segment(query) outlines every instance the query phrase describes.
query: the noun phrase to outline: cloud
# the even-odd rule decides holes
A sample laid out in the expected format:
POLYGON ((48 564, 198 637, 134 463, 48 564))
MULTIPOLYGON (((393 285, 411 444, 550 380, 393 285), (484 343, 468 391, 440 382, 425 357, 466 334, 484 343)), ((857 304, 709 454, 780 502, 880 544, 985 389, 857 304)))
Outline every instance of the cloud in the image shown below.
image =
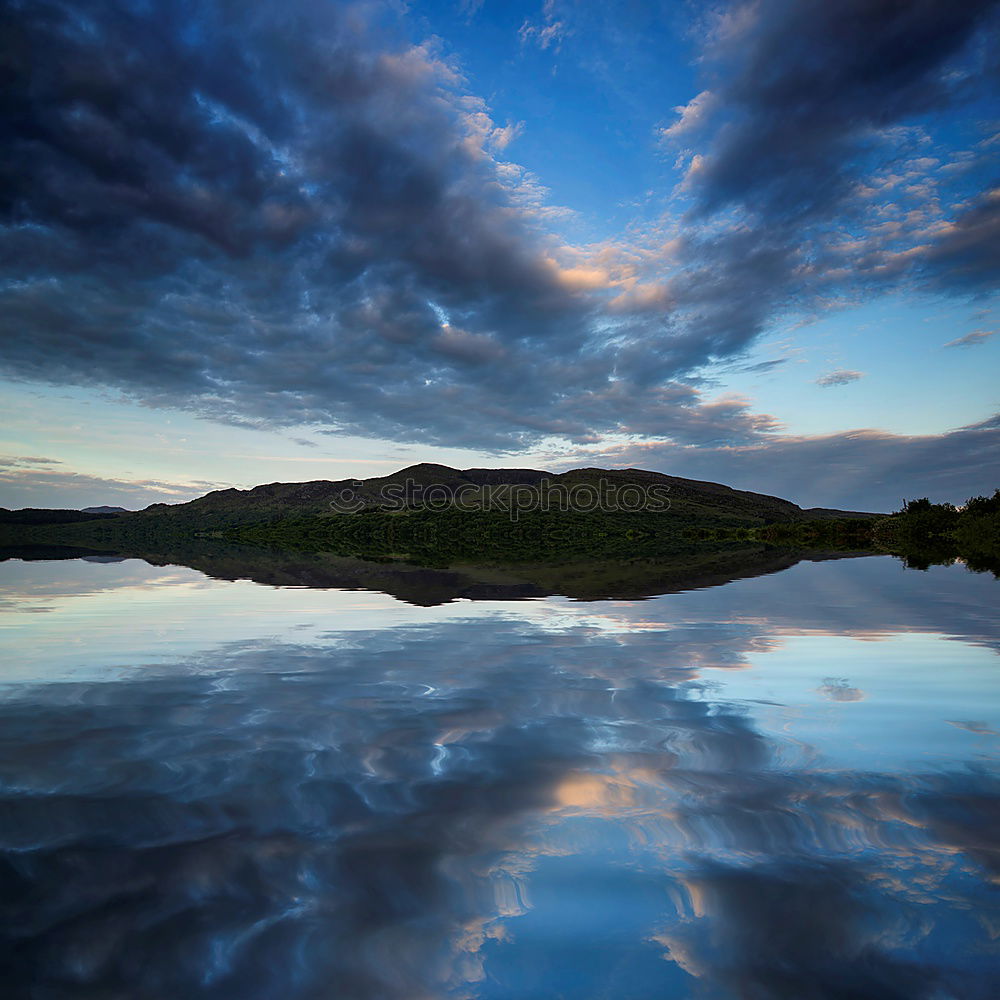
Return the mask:
POLYGON ((852 370, 840 369, 829 373, 816 379, 816 384, 823 387, 837 386, 851 383, 859 380, 865 376, 863 372, 852 370))
POLYGON ((701 54, 704 88, 680 111, 680 119, 660 134, 673 145, 683 144, 684 177, 675 194, 688 209, 684 228, 686 276, 693 284, 692 246, 719 280, 723 300, 734 307, 725 322, 732 335, 742 328, 751 338, 785 312, 823 311, 839 301, 855 301, 893 285, 954 294, 995 290, 1000 271, 995 165, 983 165, 960 184, 941 169, 952 147, 938 145, 923 123, 997 91, 997 75, 988 53, 997 47, 997 0, 980 0, 958 5, 861 0, 827 3, 820 0, 753 0, 706 16, 701 54), (771 265, 769 274, 740 259, 740 244, 771 265))
POLYGON ((675 142, 703 127, 717 108, 719 101, 717 95, 707 90, 701 92, 685 105, 675 107, 674 110, 679 116, 678 120, 669 126, 664 127, 659 130, 659 137, 666 142, 675 142))
POLYGON ((544 0, 540 18, 536 20, 525 19, 517 34, 522 45, 533 44, 543 51, 552 48, 556 53, 560 50, 562 41, 569 32, 567 22, 561 13, 559 0, 544 0))
MULTIPOLYGON (((913 279, 929 288, 975 290, 989 279, 994 203, 987 195, 933 208, 919 189, 936 168, 913 134, 912 119, 975 94, 990 4, 782 3, 772 0, 742 6, 706 38, 704 87, 682 112, 682 137, 699 166, 688 174, 690 214, 600 245, 573 248, 553 230, 567 218, 532 174, 503 157, 520 126, 498 124, 438 42, 414 43, 395 9, 291 1, 283 4, 205 2, 192 11, 109 0, 7 4, 0 28, 13 39, 2 138, 10 154, 0 180, 0 367, 13 378, 116 389, 133 399, 244 425, 282 427, 309 424, 370 437, 513 453, 557 437, 575 445, 626 434, 709 448, 763 443, 777 423, 739 403, 707 403, 694 376, 712 362, 739 360, 753 340, 788 313, 822 309, 862 290, 913 279), (910 148, 905 168, 884 154, 910 148), (887 158, 903 180, 889 182, 887 158), (893 204, 906 218, 882 217, 893 204), (882 233, 887 218, 901 235, 882 233)), ((562 9, 550 1, 527 27, 531 43, 557 46, 566 29, 562 9)))
POLYGON ((929 245, 919 247, 913 264, 917 272, 931 287, 942 288, 960 287, 973 291, 995 290, 1000 272, 1000 187, 991 187, 985 191, 951 223, 944 225, 929 245))
POLYGON ((459 0, 458 5, 459 11, 465 15, 468 20, 472 20, 482 7, 486 0, 459 0))
POLYGON ((490 138, 493 147, 500 151, 504 150, 517 138, 523 133, 525 125, 523 121, 514 123, 509 123, 505 126, 501 128, 494 128, 491 133, 490 138))
POLYGON ((139 509, 156 502, 177 503, 196 498, 211 490, 226 487, 231 484, 197 480, 184 482, 171 482, 152 479, 124 479, 98 476, 76 471, 55 460, 31 457, 14 459, 0 459, 0 504, 11 509, 26 507, 51 507, 55 496, 58 506, 73 509, 100 505, 121 506, 131 509, 139 509))
POLYGON ((964 721, 946 720, 948 724, 964 730, 976 735, 985 735, 996 736, 1000 734, 986 722, 982 721, 964 721))
POLYGON ((845 678, 826 678, 818 691, 829 700, 841 702, 855 702, 865 699, 865 694, 861 689, 851 686, 845 678))
POLYGON ((786 358, 775 359, 767 360, 752 364, 739 367, 738 371, 746 373, 760 374, 767 373, 788 363, 790 359, 786 358))
POLYGON ((702 113, 706 91, 693 101, 699 127, 711 123, 717 127, 699 172, 696 195, 702 213, 732 204, 750 207, 754 213, 774 219, 799 218, 827 211, 849 194, 856 175, 869 166, 865 148, 900 122, 953 104, 970 84, 970 70, 951 66, 996 5, 994 0, 976 0, 954 5, 923 0, 905 5, 889 0, 847 0, 833 5, 820 0, 759 0, 735 5, 728 18, 718 25, 706 51, 715 83, 711 90, 713 116, 702 113))
POLYGON ((410 44, 384 25, 332 5, 204 5, 190 26, 168 13, 104 1, 87 6, 85 31, 73 5, 15 5, 5 15, 24 53, 46 52, 46 59, 13 60, 6 142, 19 169, 7 179, 0 250, 4 263, 1 364, 15 378, 114 387, 133 398, 252 426, 311 424, 398 440, 515 449, 552 433, 581 441, 672 399, 695 410, 697 396, 675 381, 693 367, 748 340, 753 324, 733 335, 703 293, 685 285, 677 287, 678 318, 628 308, 609 315, 599 268, 550 262, 564 253, 545 228, 551 216, 531 175, 497 158, 517 127, 495 127, 483 104, 433 46, 410 44), (683 328, 686 314, 706 317, 705 334, 683 328))
POLYGON ((955 347, 972 346, 984 343, 985 341, 994 336, 1000 331, 979 329, 947 343, 943 346, 950 348, 955 347))
POLYGON ((18 470, 24 468, 31 468, 40 465, 58 465, 62 463, 57 460, 38 456, 0 456, 0 469, 18 470))
POLYGON ((647 441, 576 450, 561 455, 556 463, 562 468, 602 464, 655 469, 687 478, 721 481, 734 487, 785 497, 805 507, 817 506, 887 512, 899 508, 904 498, 927 496, 960 504, 971 496, 991 494, 1000 481, 1000 415, 941 435, 905 436, 872 429, 827 435, 805 436, 774 434, 738 445, 683 447, 671 443, 647 441))
MULTIPOLYGON (((248 1000, 327 994, 335 981, 360 1000, 465 995, 488 977, 504 995, 557 996, 565 987, 570 953, 577 996, 620 996, 626 967, 629 996, 675 995, 679 972, 658 960, 664 956, 701 981, 681 984, 707 996, 903 998, 990 997, 983 961, 995 939, 990 923, 967 919, 988 909, 998 860, 996 775, 949 757, 926 768, 884 769, 875 753, 859 771, 760 723, 754 705, 729 704, 704 683, 706 666, 738 667, 800 631, 837 634, 837 613, 852 605, 846 634, 853 634, 859 613, 893 632, 924 631, 963 610, 977 635, 997 631, 963 573, 942 580, 950 601, 921 587, 908 594, 905 575, 875 559, 828 566, 856 597, 859 582, 875 600, 831 602, 826 573, 820 598, 802 599, 812 574, 760 578, 775 589, 756 616, 727 588, 695 592, 683 609, 616 607, 611 615, 536 623, 494 613, 470 636, 467 621, 423 622, 417 627, 326 633, 314 640, 228 642, 120 672, 114 683, 11 681, 0 707, 5 850, 18 853, 20 877, 4 901, 17 946, 6 940, 6 980, 16 994, 42 980, 77 983, 85 993, 147 996, 237 995, 248 1000), (613 936, 599 907, 595 922, 552 922, 567 876, 579 894, 621 900, 613 936), (594 853, 580 825, 603 824, 624 850, 594 853), (535 913, 559 947, 537 948, 528 890, 538 888, 535 913), (597 930, 602 944, 594 961, 578 961, 580 943, 597 930)), ((162 617, 140 600, 122 629, 162 628, 162 617)), ((121 563, 102 576, 126 589, 145 583, 121 563)), ((13 592, 18 607, 39 605, 33 573, 13 592)), ((67 594, 93 589, 94 574, 72 579, 67 594)))

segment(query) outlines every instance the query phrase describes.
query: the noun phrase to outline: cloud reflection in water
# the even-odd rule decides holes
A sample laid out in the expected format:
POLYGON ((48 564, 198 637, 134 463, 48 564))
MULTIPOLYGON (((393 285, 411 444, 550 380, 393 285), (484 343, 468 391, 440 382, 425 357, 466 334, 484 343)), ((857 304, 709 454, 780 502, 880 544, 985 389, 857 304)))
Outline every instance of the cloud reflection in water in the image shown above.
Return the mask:
MULTIPOLYGON (((724 675, 768 655, 780 637, 763 622, 699 621, 658 629, 594 627, 594 605, 556 627, 496 613, 326 638, 235 642, 113 682, 12 685, 0 706, 0 876, 5 980, 16 995, 48 997, 375 998, 512 997, 984 998, 999 968, 994 882, 1000 874, 1000 786, 988 761, 972 755, 893 770, 834 767, 819 748, 759 721, 760 706, 705 683, 707 663, 724 675)), ((965 644, 937 640, 959 662, 965 644)), ((859 703, 835 698, 837 711, 857 711, 859 703)), ((956 740, 977 737, 951 725, 956 740)), ((834 676, 833 691, 855 690, 834 676)))

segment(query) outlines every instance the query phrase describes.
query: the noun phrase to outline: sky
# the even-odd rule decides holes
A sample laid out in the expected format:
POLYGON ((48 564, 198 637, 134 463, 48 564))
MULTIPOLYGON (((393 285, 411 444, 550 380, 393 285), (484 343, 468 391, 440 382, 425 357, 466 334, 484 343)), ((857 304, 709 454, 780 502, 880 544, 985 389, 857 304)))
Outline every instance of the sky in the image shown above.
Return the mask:
POLYGON ((782 496, 804 505, 890 511, 914 495, 959 502, 1000 484, 1000 0, 738 0, 714 2, 440 0, 436 2, 8 0, 0 13, 4 158, 0 161, 0 505, 60 507, 185 501, 217 487, 380 475, 423 460, 466 467, 640 467, 782 496))

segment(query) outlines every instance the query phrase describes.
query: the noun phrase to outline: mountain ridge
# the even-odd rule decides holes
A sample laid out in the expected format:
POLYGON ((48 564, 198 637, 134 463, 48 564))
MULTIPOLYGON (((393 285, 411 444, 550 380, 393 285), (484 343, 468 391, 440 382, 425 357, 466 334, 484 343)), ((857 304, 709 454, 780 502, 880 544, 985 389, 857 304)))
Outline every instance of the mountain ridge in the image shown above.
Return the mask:
POLYGON ((475 497, 470 491, 492 491, 491 499, 503 501, 503 488, 546 486, 549 491, 561 486, 569 490, 606 484, 609 488, 665 486, 672 510, 679 507, 694 516, 723 514, 760 523, 787 521, 878 517, 880 513, 803 507, 783 498, 737 489, 720 483, 689 479, 637 468, 620 469, 582 468, 556 473, 536 469, 474 468, 462 470, 434 463, 417 463, 384 476, 362 479, 316 480, 266 483, 244 490, 233 487, 211 492, 181 504, 153 504, 131 516, 164 516, 170 519, 194 517, 207 519, 206 527, 214 522, 247 523, 256 517, 266 521, 310 514, 320 516, 337 512, 332 505, 349 493, 355 502, 370 505, 385 504, 389 489, 396 488, 391 497, 404 509, 419 505, 433 486, 437 500, 461 495, 464 502, 473 505, 484 500, 485 494, 475 497), (397 487, 405 488, 401 499, 397 487))

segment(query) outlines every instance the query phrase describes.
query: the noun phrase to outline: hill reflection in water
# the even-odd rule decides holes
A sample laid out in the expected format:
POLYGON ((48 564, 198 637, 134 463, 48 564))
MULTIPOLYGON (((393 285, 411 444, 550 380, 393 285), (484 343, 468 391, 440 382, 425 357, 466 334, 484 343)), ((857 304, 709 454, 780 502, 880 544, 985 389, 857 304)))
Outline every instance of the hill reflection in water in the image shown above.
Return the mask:
POLYGON ((641 602, 458 602, 431 608, 402 604, 387 596, 212 581, 194 571, 140 563, 10 562, 1 567, 7 669, 0 710, 3 966, 13 995, 48 997, 374 998, 517 997, 988 998, 998 973, 996 880, 1000 870, 995 582, 955 567, 908 573, 890 558, 801 564, 781 573, 641 602))

